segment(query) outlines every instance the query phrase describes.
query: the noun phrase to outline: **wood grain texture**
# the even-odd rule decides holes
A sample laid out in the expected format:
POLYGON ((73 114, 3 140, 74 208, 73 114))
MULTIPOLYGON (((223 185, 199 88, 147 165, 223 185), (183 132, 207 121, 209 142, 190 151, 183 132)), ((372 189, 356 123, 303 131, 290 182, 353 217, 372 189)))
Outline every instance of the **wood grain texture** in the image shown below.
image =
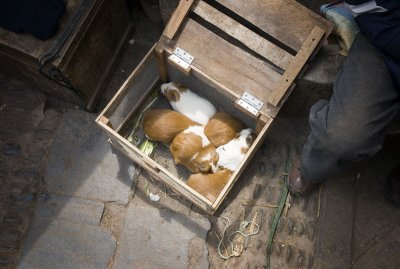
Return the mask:
POLYGON ((274 86, 281 76, 275 71, 267 66, 264 62, 231 44, 192 20, 188 19, 185 23, 180 34, 177 38, 175 47, 180 47, 193 56, 195 57, 192 65, 228 88, 238 97, 242 96, 244 92, 248 92, 259 99, 266 102, 273 91, 274 86))
POLYGON ((293 0, 261 0, 243 1, 221 0, 216 1, 220 3, 246 19, 280 41, 297 51, 301 48, 302 44, 315 26, 319 26, 320 28, 324 29, 327 35, 332 31, 333 27, 332 23, 329 22, 300 4, 293 0))
POLYGON ((130 21, 128 10, 124 0, 110 1, 106 0, 91 14, 91 21, 87 21, 87 27, 80 38, 79 43, 74 45, 63 59, 60 64, 60 68, 65 75, 69 77, 75 87, 78 88, 89 97, 96 89, 97 85, 106 73, 108 66, 116 60, 113 58, 120 43, 124 38, 127 27, 126 23, 130 21))
POLYGON ((195 7, 193 11, 204 19, 216 26, 245 45, 252 50, 270 61, 285 71, 288 66, 293 59, 292 55, 267 40, 231 18, 225 15, 201 0, 195 7))
POLYGON ((163 34, 162 35, 170 39, 173 39, 180 26, 181 26, 183 21, 187 15, 191 8, 194 2, 194 0, 181 0, 178 6, 173 14, 170 19, 164 30, 163 34))
POLYGON ((309 35, 289 67, 285 72, 280 80, 275 87, 273 94, 269 97, 268 103, 272 104, 273 106, 277 106, 280 101, 287 91, 287 90, 294 81, 294 80, 301 70, 312 53, 319 43, 324 34, 324 30, 316 26, 315 26, 309 35))

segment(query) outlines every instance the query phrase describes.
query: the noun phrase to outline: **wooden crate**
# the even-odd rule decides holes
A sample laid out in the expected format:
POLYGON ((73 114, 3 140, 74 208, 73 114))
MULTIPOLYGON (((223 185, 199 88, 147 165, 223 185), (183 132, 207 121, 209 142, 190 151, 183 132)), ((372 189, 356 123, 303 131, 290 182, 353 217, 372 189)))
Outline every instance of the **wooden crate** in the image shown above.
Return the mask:
POLYGON ((98 96, 107 85, 118 55, 132 28, 132 24, 126 2, 125 0, 66 0, 66 13, 61 17, 59 29, 54 37, 45 41, 39 40, 29 34, 13 33, 0 27, 0 71, 24 80, 36 88, 63 98, 68 101, 85 107, 89 110, 94 109, 98 96))
POLYGON ((118 92, 95 121, 108 133, 112 144, 158 179, 210 214, 216 211, 255 153, 265 137, 271 123, 294 86, 294 80, 299 75, 309 59, 332 29, 331 24, 294 1, 288 0, 260 1, 262 0, 242 1, 221 0, 217 1, 198 1, 182 0, 172 17, 159 41, 151 50, 122 86, 118 92), (165 147, 160 145, 160 152, 148 156, 138 149, 138 143, 128 141, 127 137, 135 119, 151 94, 160 88, 161 82, 173 81, 183 83, 193 91, 209 100, 220 110, 229 112, 256 131, 257 137, 240 166, 233 174, 216 200, 210 201, 189 187, 185 182, 187 175, 179 166, 174 165, 172 158, 165 147), (249 106, 242 97, 247 93, 255 97, 264 104, 259 109, 249 106), (184 62, 185 57, 174 50, 179 47, 195 58, 190 64, 184 62))

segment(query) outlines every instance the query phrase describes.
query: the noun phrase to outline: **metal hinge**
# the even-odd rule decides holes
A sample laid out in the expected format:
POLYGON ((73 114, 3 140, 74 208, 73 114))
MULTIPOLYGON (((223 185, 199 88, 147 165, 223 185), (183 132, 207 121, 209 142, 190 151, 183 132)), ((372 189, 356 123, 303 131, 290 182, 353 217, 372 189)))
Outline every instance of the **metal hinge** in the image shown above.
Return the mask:
POLYGON ((170 60, 182 68, 186 70, 188 70, 190 66, 194 59, 194 57, 182 49, 178 47, 174 50, 173 54, 170 55, 168 59, 170 60))
POLYGON ((255 116, 257 116, 260 110, 264 103, 260 101, 260 100, 250 94, 246 92, 245 92, 242 97, 238 100, 237 104, 255 116))

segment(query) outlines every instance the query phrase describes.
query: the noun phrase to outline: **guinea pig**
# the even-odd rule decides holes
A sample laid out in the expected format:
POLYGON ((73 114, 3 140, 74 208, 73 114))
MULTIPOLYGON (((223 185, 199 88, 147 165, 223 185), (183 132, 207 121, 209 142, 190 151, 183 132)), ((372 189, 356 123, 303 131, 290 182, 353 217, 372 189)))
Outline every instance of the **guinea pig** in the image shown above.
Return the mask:
POLYGON ((244 127, 241 121, 240 121, 228 113, 224 112, 216 112, 212 118, 209 121, 205 127, 204 131, 206 135, 212 144, 216 147, 218 147, 227 143, 236 137, 236 136, 244 127))
POLYGON ((191 161, 191 166, 192 166, 190 170, 194 173, 200 173, 198 172, 208 173, 212 173, 213 170, 216 170, 216 166, 218 161, 218 155, 216 152, 216 148, 210 142, 210 144, 203 148, 197 153, 194 155, 191 161))
POLYGON ((215 173, 219 169, 225 168, 230 170, 235 171, 247 152, 252 143, 254 142, 255 136, 252 129, 248 128, 242 130, 234 139, 230 141, 226 144, 219 147, 216 150, 219 158, 216 167, 212 169, 215 173))
POLYGON ((167 83, 163 83, 161 86, 161 90, 162 94, 166 96, 170 103, 173 109, 185 115, 190 119, 202 125, 206 125, 209 120, 216 112, 216 108, 207 100, 199 96, 183 85, 178 83, 172 82, 167 83))
POLYGON ((227 169, 223 169, 213 174, 209 174, 199 173, 191 175, 186 183, 193 189, 212 202, 214 202, 228 181, 233 172, 227 169))
POLYGON ((181 113, 171 110, 167 109, 156 109, 145 111, 143 119, 143 129, 146 135, 149 139, 167 144, 171 143, 175 136, 184 130, 191 126, 197 126, 198 124, 194 122, 181 113))
POLYGON ((177 164, 182 164, 192 172, 198 172, 195 165, 193 161, 200 151, 205 147, 210 144, 208 139, 204 133, 204 126, 191 126, 177 135, 173 140, 170 146, 170 150, 174 158, 174 162, 177 164))

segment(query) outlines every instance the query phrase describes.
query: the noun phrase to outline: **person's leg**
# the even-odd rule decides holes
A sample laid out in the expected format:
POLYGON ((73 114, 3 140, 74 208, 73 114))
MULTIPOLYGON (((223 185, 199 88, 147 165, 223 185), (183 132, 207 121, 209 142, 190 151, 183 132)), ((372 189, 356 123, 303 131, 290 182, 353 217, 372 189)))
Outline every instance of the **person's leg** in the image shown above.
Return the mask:
POLYGON ((391 123, 398 114, 400 110, 399 98, 400 94, 399 90, 394 87, 381 53, 370 44, 362 35, 358 33, 343 66, 334 84, 333 93, 330 101, 319 101, 311 109, 309 119, 311 131, 302 153, 300 169, 301 177, 311 182, 318 183, 340 172, 342 168, 341 163, 345 161, 357 161, 377 153, 380 149, 384 139, 386 127, 391 123))

